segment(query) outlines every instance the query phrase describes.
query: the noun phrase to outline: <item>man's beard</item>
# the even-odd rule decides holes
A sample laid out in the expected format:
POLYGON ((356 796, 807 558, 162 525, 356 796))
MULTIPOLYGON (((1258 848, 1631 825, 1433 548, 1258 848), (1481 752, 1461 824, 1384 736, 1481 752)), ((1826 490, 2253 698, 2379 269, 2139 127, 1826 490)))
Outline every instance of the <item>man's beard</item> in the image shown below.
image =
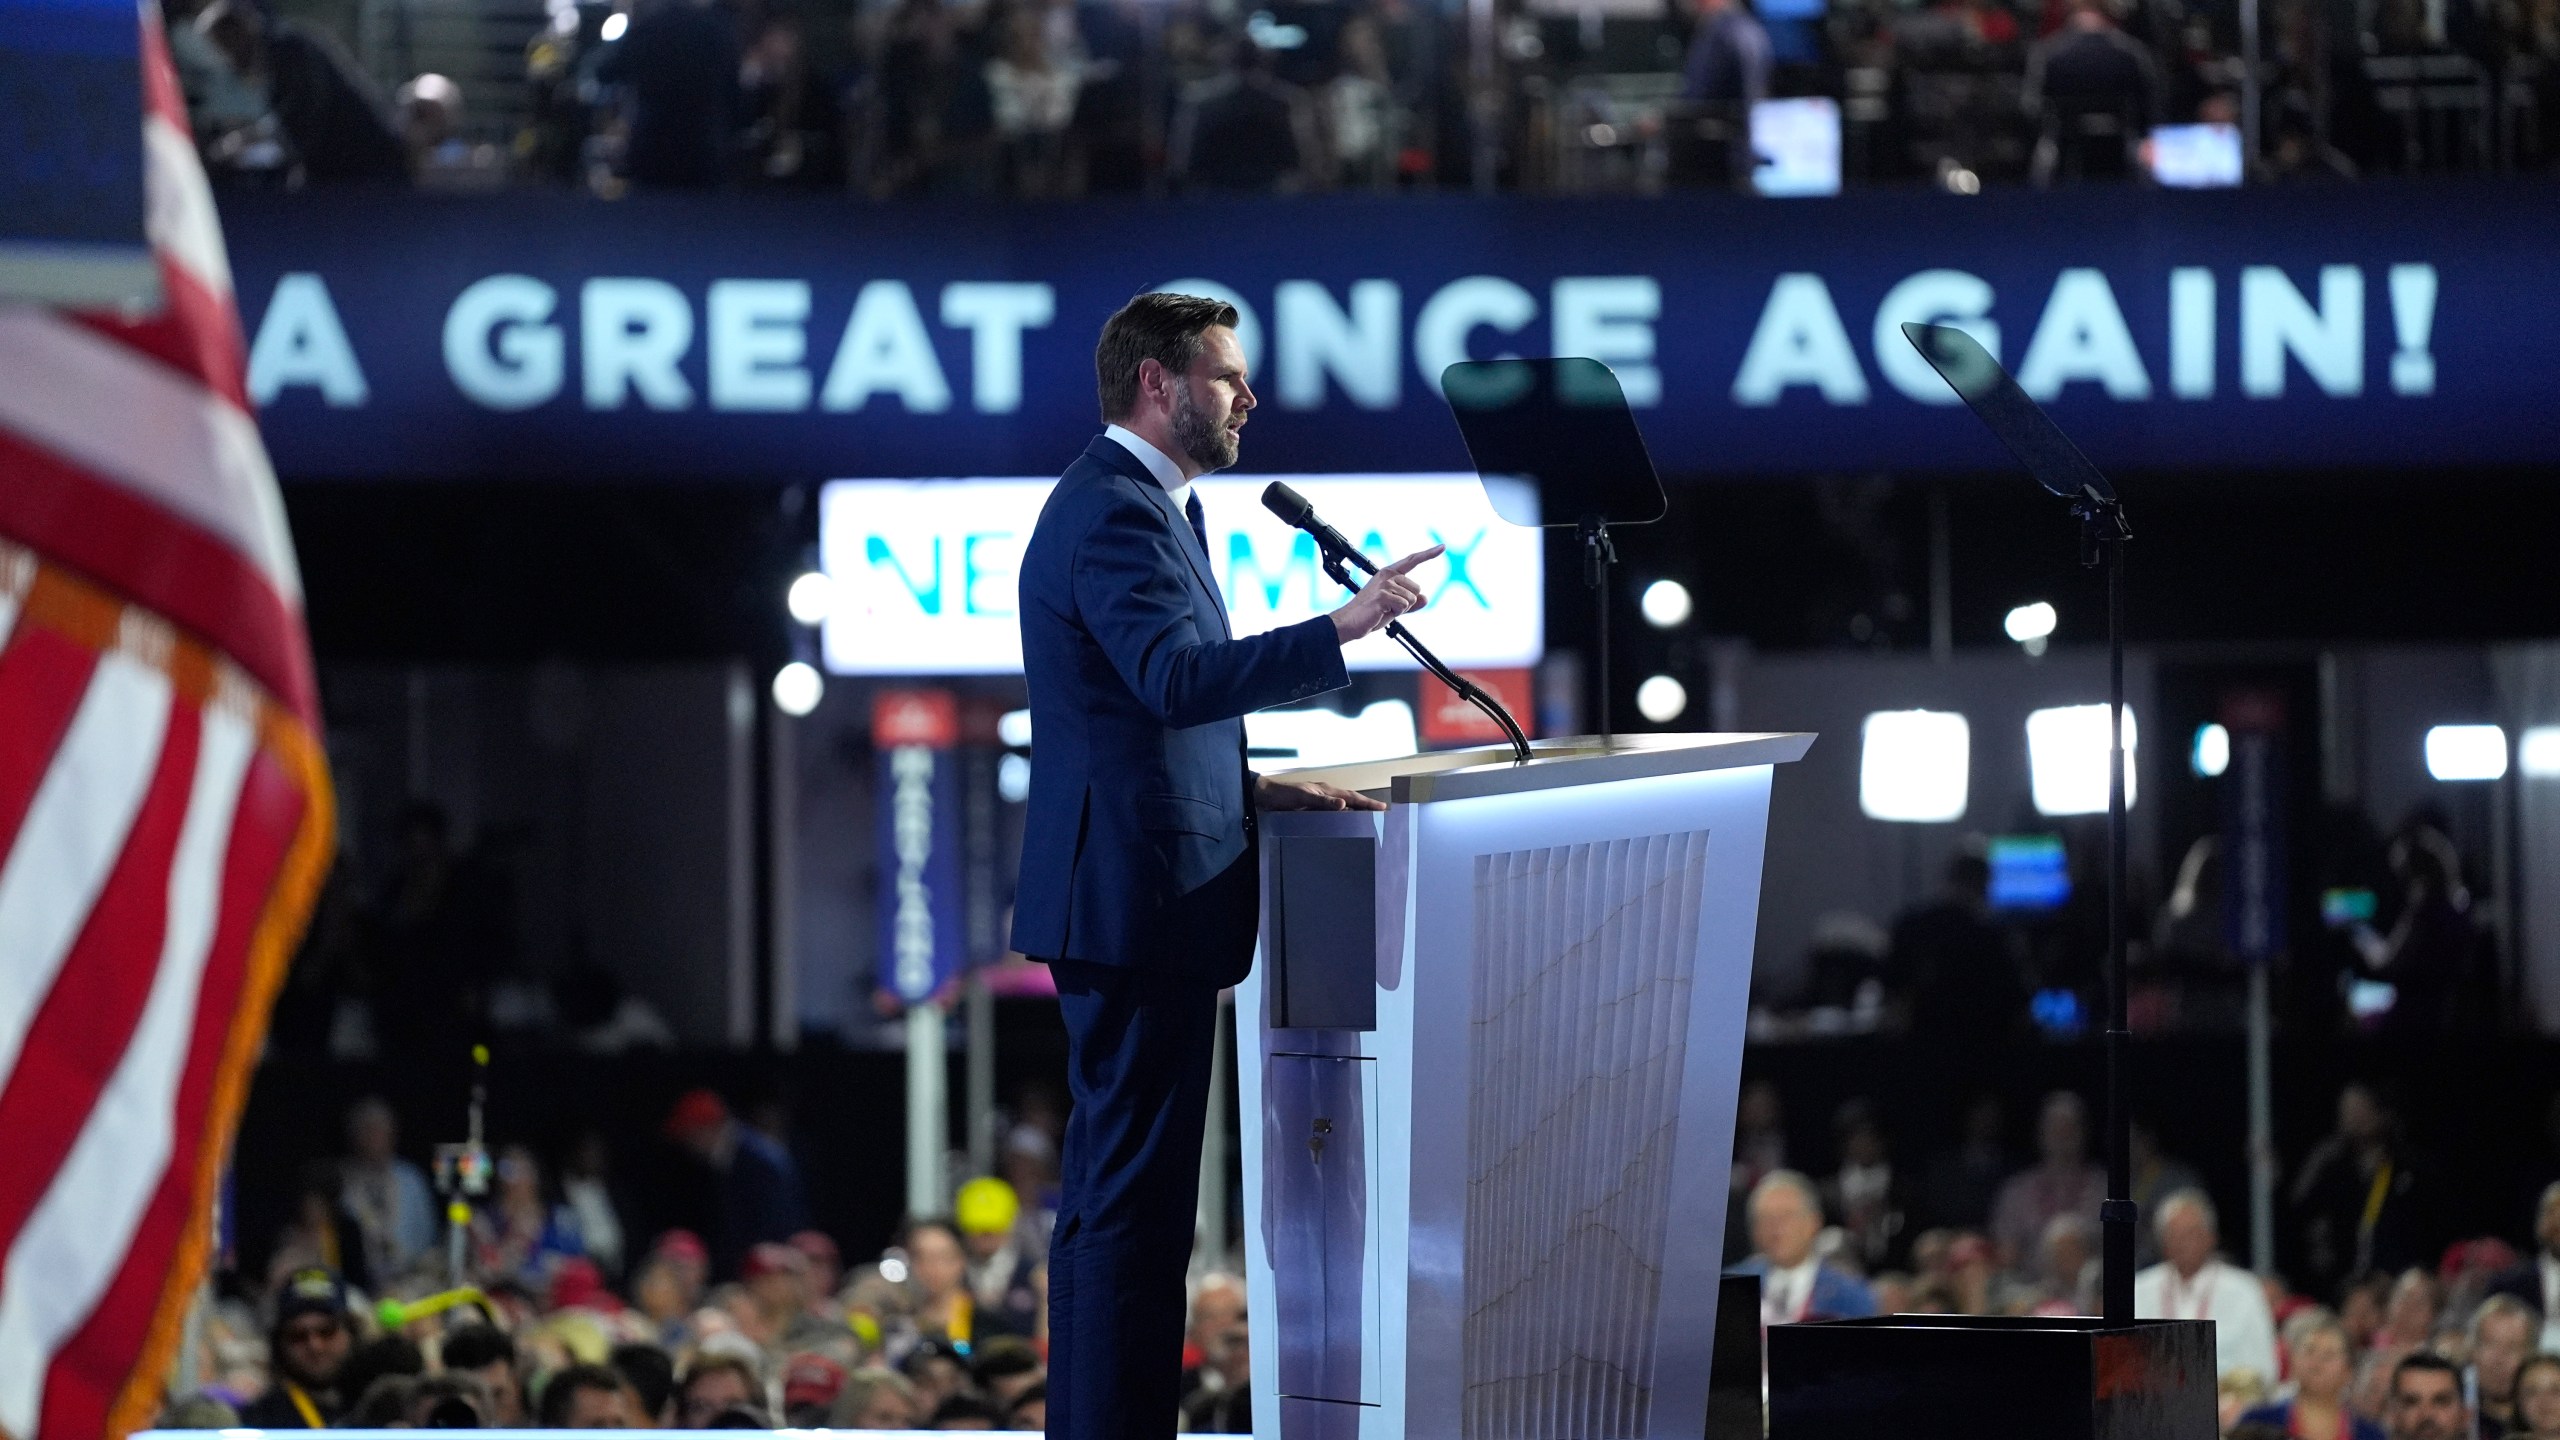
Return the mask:
POLYGON ((1194 404, 1187 385, 1176 389, 1172 417, 1172 436, 1187 457, 1208 471, 1220 470, 1234 464, 1238 457, 1238 441, 1235 432, 1224 425, 1213 422, 1194 404))

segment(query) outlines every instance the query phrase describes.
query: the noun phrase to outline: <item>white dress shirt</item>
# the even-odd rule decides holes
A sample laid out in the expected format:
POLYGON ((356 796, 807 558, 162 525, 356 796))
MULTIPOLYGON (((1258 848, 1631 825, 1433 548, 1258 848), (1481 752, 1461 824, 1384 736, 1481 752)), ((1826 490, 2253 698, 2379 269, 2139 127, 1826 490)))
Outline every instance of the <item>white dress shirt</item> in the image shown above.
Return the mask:
POLYGON ((2135 1314, 2142 1319, 2209 1320, 2215 1325, 2218 1377, 2243 1369, 2253 1370, 2272 1386, 2278 1375, 2274 1327, 2262 1284, 2251 1272, 2211 1259, 2191 1277, 2181 1277, 2170 1263, 2162 1262, 2141 1271, 2136 1277, 2135 1314))
POLYGON ((1810 1256, 1798 1266, 1782 1269, 1772 1266, 1763 1277, 1763 1324, 1791 1324, 1803 1319, 1808 1312, 1820 1265, 1819 1256, 1810 1256))
POLYGON ((1190 481, 1183 476, 1180 466, 1170 457, 1142 437, 1117 423, 1106 426, 1104 437, 1117 443, 1134 455, 1163 488, 1180 504, 1186 500, 1190 481))

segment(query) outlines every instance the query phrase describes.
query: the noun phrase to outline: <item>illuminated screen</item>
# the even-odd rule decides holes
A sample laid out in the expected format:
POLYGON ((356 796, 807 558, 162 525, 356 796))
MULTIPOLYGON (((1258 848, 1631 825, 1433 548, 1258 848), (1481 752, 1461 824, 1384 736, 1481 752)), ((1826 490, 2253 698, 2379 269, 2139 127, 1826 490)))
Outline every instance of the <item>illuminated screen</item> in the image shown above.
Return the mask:
POLYGON ((1989 844, 1990 878, 1989 901, 1995 910, 2006 912, 2039 912, 2059 908, 2072 894, 2065 848, 2059 835, 2017 835, 1994 837, 1989 844))
MULTIPOLYGON (((1199 481, 1213 566, 1237 634, 1250 634, 1309 619, 1339 606, 1349 595, 1322 573, 1312 538, 1284 525, 1259 503, 1264 486, 1278 478, 1305 496, 1321 516, 1381 563, 1440 542, 1449 552, 1414 571, 1429 600, 1409 622, 1416 635, 1452 666, 1532 666, 1543 654, 1541 533, 1502 521, 1473 474, 1402 475, 1209 477, 1199 481)), ((822 491, 820 549, 834 596, 821 633, 827 667, 840 675, 1012 674, 1022 668, 1016 601, 1019 558, 1054 479, 836 480, 822 491)), ((1354 670, 1411 669, 1414 663, 1388 637, 1377 633, 1347 648, 1346 662, 1354 670)))

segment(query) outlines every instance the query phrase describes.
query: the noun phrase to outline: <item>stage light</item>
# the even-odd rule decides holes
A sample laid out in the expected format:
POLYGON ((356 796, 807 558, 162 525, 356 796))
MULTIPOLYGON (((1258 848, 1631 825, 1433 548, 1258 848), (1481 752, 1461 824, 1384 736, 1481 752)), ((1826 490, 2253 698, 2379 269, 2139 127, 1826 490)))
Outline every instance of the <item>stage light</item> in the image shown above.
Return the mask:
POLYGON ((607 44, 621 40, 626 32, 629 24, 629 17, 627 13, 617 12, 606 17, 601 24, 599 32, 600 39, 607 44))
POLYGON ((1030 786, 1031 765, 1027 757, 1009 753, 1000 758, 996 779, 999 798, 1010 803, 1021 803, 1027 800, 1030 786))
POLYGON ((2560 726, 2534 726, 2526 729, 2519 738, 2518 759, 2523 775, 2528 778, 2544 779, 2560 777, 2560 726))
POLYGON ((832 580, 823 572, 809 571, 801 574, 792 581, 786 596, 787 609, 794 620, 805 626, 819 625, 831 611, 834 596, 832 580))
POLYGON ((1969 781, 1969 724, 1962 714, 1915 709, 1870 713, 1863 722, 1860 773, 1860 807, 1868 817, 1887 821, 1937 823, 1960 819, 1966 811, 1969 781))
POLYGON ((1693 613, 1693 602, 1687 587, 1677 581, 1665 579, 1653 582, 1642 592, 1641 607, 1646 622, 1659 629, 1673 629, 1685 623, 1693 613))
POLYGON ((1666 724, 1678 718, 1686 710, 1688 703, 1687 691, 1680 681, 1668 675, 1656 674, 1646 679, 1639 685, 1636 696, 1637 708, 1647 721, 1657 724, 1666 724))
POLYGON ((782 667, 775 675, 772 684, 772 694, 775 705, 785 714, 797 717, 807 715, 815 709, 824 692, 824 680, 816 668, 805 662, 793 661, 782 667))
POLYGON ((1033 733, 1031 714, 1027 708, 1003 712, 997 723, 997 736, 1002 745, 1012 748, 1026 748, 1031 746, 1033 733))
POLYGON ((2022 644, 2049 639, 2055 631, 2058 619, 2056 608, 2048 602, 2039 601, 2014 608, 2008 612, 2004 620, 2004 629, 2009 638, 2022 644))
POLYGON ((2433 726, 2425 735, 2424 752, 2429 775, 2441 782, 2495 781, 2506 775, 2509 759, 2504 729, 2496 725, 2474 724, 2433 726))
MULTIPOLYGON (((2103 703, 2039 709, 2027 718, 2032 803, 2040 814, 2054 816, 2102 813, 2108 809, 2110 770, 2109 707, 2103 703)), ((2129 810, 2137 799, 2138 726, 2131 706, 2124 711, 2125 799, 2129 810)))
POLYGON ((2191 764, 2194 773, 2200 777, 2213 778, 2222 775, 2228 767, 2231 753, 2230 735, 2226 727, 2218 723, 2206 723, 2195 732, 2191 753, 2191 764))

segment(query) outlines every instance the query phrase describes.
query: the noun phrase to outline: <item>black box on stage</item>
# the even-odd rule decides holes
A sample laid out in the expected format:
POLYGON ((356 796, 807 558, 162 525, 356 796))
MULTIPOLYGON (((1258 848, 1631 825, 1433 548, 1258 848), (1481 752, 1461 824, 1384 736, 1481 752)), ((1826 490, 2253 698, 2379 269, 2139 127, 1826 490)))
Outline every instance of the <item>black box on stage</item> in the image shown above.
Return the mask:
POLYGON ((2114 1328, 2095 1317, 1898 1316, 1770 1327, 1767 1337, 1769 1440, 2212 1440, 2218 1434, 2214 1330, 2207 1321, 2141 1321, 2114 1328))

